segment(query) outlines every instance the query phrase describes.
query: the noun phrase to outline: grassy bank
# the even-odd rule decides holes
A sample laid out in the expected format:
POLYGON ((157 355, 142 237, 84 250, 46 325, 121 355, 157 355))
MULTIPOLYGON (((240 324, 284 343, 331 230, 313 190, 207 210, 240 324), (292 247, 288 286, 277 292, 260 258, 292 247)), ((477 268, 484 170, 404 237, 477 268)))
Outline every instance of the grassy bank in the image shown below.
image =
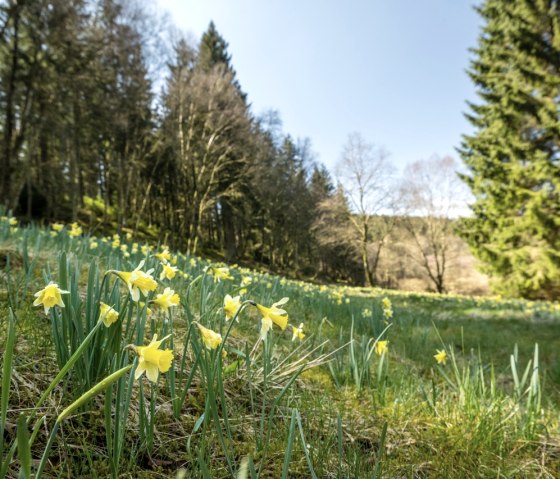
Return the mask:
POLYGON ((135 244, 133 237, 92 238, 67 225, 59 231, 20 227, 0 219, 0 350, 2 354, 1 472, 11 477, 41 473, 43 477, 553 477, 560 475, 559 419, 560 415, 560 307, 555 303, 436 295, 306 284, 236 267, 229 268, 166 251, 162 245, 135 244), (62 292, 50 307, 49 294, 35 295, 53 281, 62 292), (101 301, 119 313, 112 323, 101 301), (225 295, 231 296, 235 306, 223 308, 225 295), (155 364, 157 379, 147 377, 149 366, 155 364), (151 343, 155 336, 166 341, 160 344, 151 343))

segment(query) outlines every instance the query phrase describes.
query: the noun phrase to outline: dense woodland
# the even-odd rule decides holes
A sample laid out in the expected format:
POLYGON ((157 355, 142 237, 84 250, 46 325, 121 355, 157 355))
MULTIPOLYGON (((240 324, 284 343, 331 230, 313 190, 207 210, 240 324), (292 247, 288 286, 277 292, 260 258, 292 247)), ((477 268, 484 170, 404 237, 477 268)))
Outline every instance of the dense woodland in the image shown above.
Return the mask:
MULTIPOLYGON (((139 3, 124 0, 82 1, 41 1, 4 2, 1 11, 1 106, 2 138, 0 201, 19 216, 48 221, 81 221, 103 231, 150 231, 171 246, 192 254, 216 254, 231 262, 249 259, 272 269, 309 277, 318 276, 372 285, 383 282, 377 270, 381 251, 395 224, 395 198, 385 194, 396 186, 382 152, 354 133, 343 151, 344 169, 355 174, 336 183, 325 167, 315 160, 309 139, 296 140, 283 132, 279 115, 273 111, 256 116, 236 76, 226 42, 212 22, 198 44, 178 35, 154 49, 155 39, 164 37, 170 27, 139 3), (362 204, 355 203, 352 194, 360 190, 362 204), (365 201, 375 197, 373 207, 365 201)), ((385 270, 384 283, 396 282, 385 270)), ((445 290, 443 284, 435 283, 433 289, 445 290)))
MULTIPOLYGON (((141 239, 144 234, 191 254, 206 254, 232 262, 248 261, 300 277, 318 277, 369 285, 398 286, 403 273, 389 260, 405 251, 408 265, 418 266, 424 286, 443 293, 455 255, 463 262, 468 254, 455 233, 457 224, 451 219, 464 202, 453 159, 435 157, 410 166, 397 180, 386 152, 370 143, 358 133, 349 134, 333 177, 316 159, 309 139, 295 139, 283 131, 278 112, 253 112, 249 98, 238 81, 227 43, 212 22, 198 43, 179 33, 150 4, 132 0, 3 0, 0 7, 0 204, 23 219, 47 221, 78 221, 102 233, 129 231, 141 239)), ((492 278, 494 287, 506 294, 552 299, 560 289, 558 170, 557 85, 550 69, 558 68, 558 2, 515 1, 502 13, 500 1, 488 1, 478 10, 487 23, 470 70, 483 100, 467 115, 477 130, 459 149, 468 170, 462 177, 476 198, 471 219, 460 222, 460 232, 492 278)))

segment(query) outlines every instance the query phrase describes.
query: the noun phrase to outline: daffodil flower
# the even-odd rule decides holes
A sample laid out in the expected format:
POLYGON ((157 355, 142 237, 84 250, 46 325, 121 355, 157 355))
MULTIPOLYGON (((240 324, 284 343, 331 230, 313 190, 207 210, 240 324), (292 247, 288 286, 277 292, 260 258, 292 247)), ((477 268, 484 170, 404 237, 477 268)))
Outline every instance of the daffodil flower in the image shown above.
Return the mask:
POLYGON ((164 250, 159 253, 155 254, 155 256, 158 260, 163 261, 168 261, 171 259, 171 255, 168 249, 162 249, 164 250))
POLYGON ((114 309, 110 306, 100 301, 100 318, 103 322, 106 327, 109 327, 118 320, 119 313, 114 309))
POLYGON ((56 232, 60 232, 64 228, 64 224, 60 223, 53 223, 52 225, 51 223, 51 228, 56 232))
POLYGON ((447 354, 445 350, 438 350, 436 349, 437 354, 433 355, 436 360, 438 364, 444 364, 445 366, 447 359, 447 354))
POLYGON ((153 269, 151 269, 146 272, 141 271, 141 269, 144 265, 144 259, 139 264, 136 269, 131 272, 114 271, 119 277, 128 287, 133 301, 138 302, 140 298, 140 290, 144 296, 147 296, 150 291, 154 291, 157 287, 157 283, 152 276, 153 269))
POLYGON ((82 230, 82 229, 77 222, 75 222, 71 224, 71 228, 68 234, 72 237, 77 237, 81 235, 83 231, 82 230))
POLYGON ((164 373, 170 369, 173 359, 173 351, 170 349, 159 350, 161 343, 171 336, 169 335, 158 341, 156 334, 148 346, 133 346, 139 358, 137 367, 135 373, 135 379, 139 379, 141 375, 145 372, 149 381, 156 383, 158 379, 159 372, 164 373))
POLYGON ((292 327, 293 336, 292 337, 292 341, 295 341, 296 339, 303 340, 305 336, 305 334, 303 330, 304 323, 300 323, 300 324, 297 328, 293 326, 292 327))
POLYGON ((69 291, 61 290, 58 286, 58 284, 51 281, 43 290, 41 290, 34 295, 36 298, 33 303, 33 306, 43 305, 45 314, 48 314, 49 310, 56 305, 63 308, 65 306, 61 296, 63 294, 69 294, 69 291))
POLYGON ((166 278, 171 281, 175 276, 179 268, 175 266, 171 266, 171 265, 167 263, 163 263, 162 266, 163 268, 159 278, 162 280, 166 278))
POLYGON ((180 299, 179 295, 175 293, 175 291, 168 287, 166 287, 163 293, 158 294, 156 298, 153 302, 166 311, 168 308, 176 306, 180 304, 180 299))
POLYGON ((275 303, 270 307, 266 307, 262 305, 258 304, 256 306, 262 316, 261 329, 261 338, 264 339, 269 331, 272 327, 273 323, 280 327, 283 331, 286 329, 288 322, 288 315, 286 311, 277 307, 288 302, 289 298, 286 297, 275 303))
POLYGON ((388 351, 388 345, 389 341, 385 340, 378 340, 375 346, 375 350, 376 354, 380 356, 388 351))
POLYGON ((210 350, 218 348, 222 342, 222 337, 220 334, 213 331, 203 326, 200 323, 196 322, 195 323, 199 330, 201 335, 202 340, 206 348, 210 350))
POLYGON ((384 317, 387 319, 391 319, 393 316, 392 304, 389 298, 385 297, 382 301, 382 305, 384 317))
POLYGON ((230 273, 229 268, 225 267, 211 267, 209 272, 213 277, 215 281, 226 280, 232 280, 234 279, 232 275, 230 273))
MULTIPOLYGON (((226 321, 231 320, 236 315, 238 311, 241 306, 240 296, 233 297, 228 294, 226 294, 224 298, 224 303, 223 308, 225 313, 226 321)), ((236 320, 239 321, 239 319, 236 320)))

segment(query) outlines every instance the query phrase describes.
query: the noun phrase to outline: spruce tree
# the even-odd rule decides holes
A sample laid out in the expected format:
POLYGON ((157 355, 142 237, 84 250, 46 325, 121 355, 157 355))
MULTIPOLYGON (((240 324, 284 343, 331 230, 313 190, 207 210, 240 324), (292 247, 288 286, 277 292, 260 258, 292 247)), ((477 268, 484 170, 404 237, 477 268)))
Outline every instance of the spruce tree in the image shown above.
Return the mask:
POLYGON ((560 290, 560 4, 557 0, 487 0, 477 9, 485 22, 469 73, 477 88, 482 102, 470 105, 472 112, 466 115, 475 128, 473 135, 464 137, 460 152, 469 172, 462 176, 469 186, 475 198, 472 217, 463 221, 461 231, 474 253, 483 263, 484 270, 491 276, 496 291, 508 295, 550 299, 557 298, 560 290))

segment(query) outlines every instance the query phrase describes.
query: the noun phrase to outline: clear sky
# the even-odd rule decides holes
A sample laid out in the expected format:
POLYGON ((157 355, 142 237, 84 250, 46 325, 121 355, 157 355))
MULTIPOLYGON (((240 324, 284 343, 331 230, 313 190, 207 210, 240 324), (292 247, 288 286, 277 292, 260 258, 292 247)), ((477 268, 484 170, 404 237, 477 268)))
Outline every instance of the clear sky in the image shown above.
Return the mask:
POLYGON ((277 109, 283 121, 283 131, 297 138, 309 137, 319 160, 332 169, 350 132, 358 131, 369 141, 387 149, 393 162, 399 169, 410 162, 436 154, 457 156, 454 148, 460 144, 461 135, 472 130, 462 114, 467 110, 466 100, 476 100, 473 86, 465 71, 469 64, 469 48, 476 46, 481 21, 473 8, 472 0, 159 0, 162 10, 167 10, 177 27, 199 39, 211 20, 229 44, 229 52, 240 83, 256 114, 268 109, 277 109))

